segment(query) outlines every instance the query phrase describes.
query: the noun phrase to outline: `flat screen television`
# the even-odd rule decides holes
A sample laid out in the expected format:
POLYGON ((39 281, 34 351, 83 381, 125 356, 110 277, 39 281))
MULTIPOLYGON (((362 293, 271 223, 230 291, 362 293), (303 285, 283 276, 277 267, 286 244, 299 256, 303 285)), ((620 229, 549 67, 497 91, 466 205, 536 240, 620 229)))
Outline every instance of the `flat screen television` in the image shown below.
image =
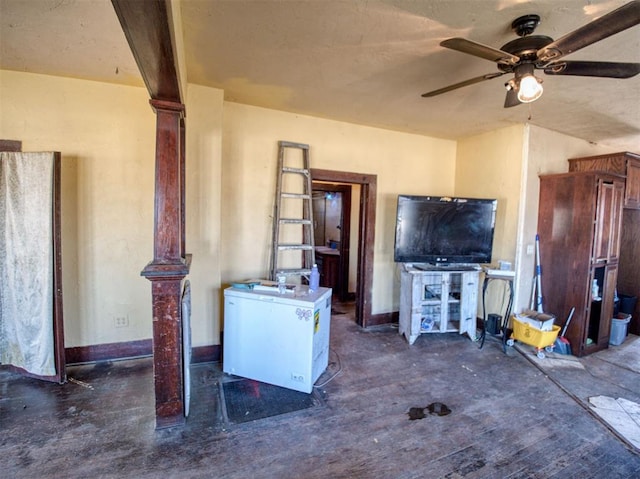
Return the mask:
POLYGON ((497 200, 493 199, 398 195, 394 253, 394 261, 404 263, 453 264, 474 264, 491 262, 497 200))

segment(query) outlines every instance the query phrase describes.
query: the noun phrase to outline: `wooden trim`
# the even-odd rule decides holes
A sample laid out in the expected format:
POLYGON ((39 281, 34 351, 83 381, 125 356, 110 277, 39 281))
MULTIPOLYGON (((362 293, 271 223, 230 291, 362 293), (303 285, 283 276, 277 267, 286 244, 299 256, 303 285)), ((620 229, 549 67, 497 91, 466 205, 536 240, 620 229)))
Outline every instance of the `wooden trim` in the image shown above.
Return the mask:
POLYGON ((101 361, 118 360, 129 358, 147 357, 152 355, 153 351, 152 339, 141 340, 125 342, 100 344, 87 346, 65 348, 66 364, 75 364, 101 361))
POLYGON ((173 50, 169 17, 170 0, 111 0, 114 8, 150 96, 153 99, 164 100, 182 103, 176 64, 173 50))
POLYGON ((31 373, 22 368, 13 365, 7 364, 0 364, 0 370, 7 370, 12 372, 23 376, 40 380, 43 380, 51 382, 59 382, 58 375, 48 376, 39 375, 31 373))
POLYGON ((388 324, 399 323, 399 311, 394 311, 396 312, 391 312, 372 315, 368 323, 368 326, 374 326, 388 324))
POLYGON ((7 152, 22 152, 22 141, 16 140, 8 140, 0 139, 0 151, 7 152))
MULTIPOLYGON (((67 364, 76 364, 89 363, 103 361, 110 361, 148 357, 152 356, 153 350, 152 339, 142 340, 67 348, 65 354, 67 364)), ((209 346, 192 347, 192 364, 211 362, 219 362, 221 359, 221 345, 209 345, 209 346)))
POLYGON ((351 230, 351 215, 352 193, 352 186, 348 185, 346 190, 342 191, 342 210, 341 239, 339 265, 339 271, 341 275, 340 282, 340 289, 338 293, 341 301, 347 301, 349 292, 349 272, 350 252, 351 230))
POLYGON ((363 281, 358 281, 357 297, 363 298, 360 310, 361 317, 363 318, 362 324, 363 328, 368 326, 368 321, 372 315, 372 294, 374 259, 375 229, 376 210, 377 178, 374 176, 372 181, 362 185, 360 201, 360 210, 365 212, 360 217, 360 242, 359 253, 360 275, 363 281))
POLYGON ((168 102, 149 100, 157 116, 156 155, 155 208, 154 263, 159 264, 178 263, 184 258, 181 250, 183 225, 181 223, 183 216, 181 210, 182 200, 181 181, 181 122, 184 109, 184 105, 168 102))
POLYGON ((375 223, 377 176, 366 174, 317 169, 311 169, 311 178, 315 181, 322 181, 357 184, 361 185, 359 233, 358 238, 359 246, 358 250, 357 273, 356 310, 356 323, 363 327, 367 327, 372 316, 371 307, 373 276, 373 268, 375 233, 375 223))
POLYGON ((61 232, 62 228, 61 217, 61 152, 54 152, 53 191, 52 226, 53 258, 53 323, 54 345, 54 356, 57 381, 60 383, 66 382, 64 332, 63 309, 63 291, 62 287, 63 283, 62 266, 62 245, 61 232))
POLYGON ((181 237, 180 250, 182 259, 186 257, 186 128, 184 115, 184 111, 180 121, 180 151, 179 155, 180 167, 180 188, 181 192, 180 197, 180 202, 181 218, 180 222, 181 228, 181 237))
POLYGON ((222 357, 221 352, 221 345, 211 345, 207 346, 193 347, 192 350, 192 364, 198 363, 213 362, 220 362, 222 357))

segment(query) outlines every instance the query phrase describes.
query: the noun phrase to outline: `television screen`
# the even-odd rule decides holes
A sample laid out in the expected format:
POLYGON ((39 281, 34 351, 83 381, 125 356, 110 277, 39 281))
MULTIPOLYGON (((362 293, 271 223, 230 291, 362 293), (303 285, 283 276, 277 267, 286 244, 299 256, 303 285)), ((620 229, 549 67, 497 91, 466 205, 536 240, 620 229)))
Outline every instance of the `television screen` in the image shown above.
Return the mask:
POLYGON ((441 264, 458 263, 491 263, 497 199, 489 199, 398 195, 394 255, 394 261, 405 263, 422 263, 441 264))

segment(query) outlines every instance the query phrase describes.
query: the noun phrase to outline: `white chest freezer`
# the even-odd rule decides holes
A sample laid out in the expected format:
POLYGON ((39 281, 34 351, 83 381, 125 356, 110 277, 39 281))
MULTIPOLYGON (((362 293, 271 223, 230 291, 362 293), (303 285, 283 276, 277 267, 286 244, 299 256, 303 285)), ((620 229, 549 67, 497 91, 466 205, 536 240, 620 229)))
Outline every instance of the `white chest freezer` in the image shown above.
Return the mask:
POLYGON ((328 365, 329 341, 332 289, 320 288, 314 292, 299 296, 290 293, 280 294, 276 291, 258 291, 230 287, 224 290, 224 313, 223 372, 311 394, 314 384, 328 365))

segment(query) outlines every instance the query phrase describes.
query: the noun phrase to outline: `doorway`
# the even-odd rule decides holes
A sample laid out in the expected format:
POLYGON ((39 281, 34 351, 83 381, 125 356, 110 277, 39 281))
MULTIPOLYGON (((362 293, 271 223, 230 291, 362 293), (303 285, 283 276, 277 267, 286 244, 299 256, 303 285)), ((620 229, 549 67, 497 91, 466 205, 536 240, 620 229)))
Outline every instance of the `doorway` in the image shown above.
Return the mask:
MULTIPOLYGON (((342 185, 351 190, 350 185, 360 185, 360 193, 358 227, 357 233, 358 237, 357 245, 355 310, 356 323, 362 327, 373 326, 371 309, 373 266, 373 246, 375 238, 375 223, 377 176, 364 174, 329 170, 311 169, 311 176, 312 182, 322 182, 342 185)), ((347 222, 343 220, 342 225, 347 222)))
POLYGON ((313 198, 314 242, 316 246, 315 258, 321 273, 321 286, 329 287, 333 289, 334 298, 344 302, 354 298, 349 297, 350 282, 351 218, 351 204, 352 188, 360 185, 348 185, 313 181, 312 186, 313 198))
MULTIPOLYGON (((0 303, 0 328, 4 333, 0 338, 0 364, 26 376, 59 383, 66 382, 62 295, 61 190, 61 154, 57 152, 26 153, 14 149, 0 152, 0 207, 2 219, 6 230, 0 245, 1 254, 0 261, 0 283, 2 287, 0 303)), ((0 144, 4 149, 5 141, 0 144)))

